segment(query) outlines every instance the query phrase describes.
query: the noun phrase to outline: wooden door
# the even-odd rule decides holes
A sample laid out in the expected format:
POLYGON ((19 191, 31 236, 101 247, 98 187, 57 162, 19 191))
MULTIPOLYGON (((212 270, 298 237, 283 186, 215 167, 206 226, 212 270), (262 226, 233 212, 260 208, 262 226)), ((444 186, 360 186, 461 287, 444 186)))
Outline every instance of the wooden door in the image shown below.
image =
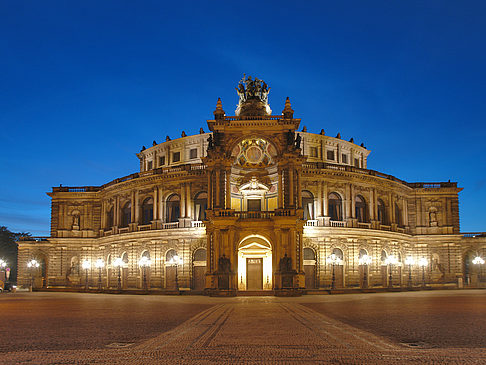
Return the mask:
POLYGON ((304 265, 305 281, 305 288, 308 289, 314 289, 316 288, 315 283, 315 265, 304 265))
POLYGON ((247 290, 263 290, 263 258, 247 258, 247 290))
POLYGON ((176 280, 176 267, 174 266, 166 266, 166 289, 175 290, 177 289, 176 280))
POLYGON ((193 289, 197 291, 200 291, 204 290, 205 286, 205 282, 206 266, 196 266, 194 267, 193 276, 193 289))

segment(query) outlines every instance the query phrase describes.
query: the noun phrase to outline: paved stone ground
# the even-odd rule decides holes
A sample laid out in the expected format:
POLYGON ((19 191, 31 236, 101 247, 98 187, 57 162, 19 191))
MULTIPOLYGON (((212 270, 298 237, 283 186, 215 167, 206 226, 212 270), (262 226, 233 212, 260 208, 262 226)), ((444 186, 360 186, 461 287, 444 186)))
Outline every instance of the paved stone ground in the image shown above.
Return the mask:
MULTIPOLYGON (((310 296, 299 298, 252 297, 244 298, 166 297, 138 297, 98 295, 100 299, 90 297, 86 294, 43 294, 44 299, 33 298, 40 293, 14 295, 6 299, 0 297, 0 311, 10 299, 21 298, 16 310, 21 312, 26 303, 36 302, 40 304, 51 300, 70 303, 63 315, 68 317, 80 307, 75 302, 103 302, 109 309, 100 311, 99 336, 93 336, 101 339, 98 345, 73 343, 66 339, 64 348, 60 349, 47 343, 43 349, 31 350, 15 345, 7 352, 0 353, 0 363, 11 364, 19 363, 34 364, 134 364, 189 363, 205 364, 214 363, 338 363, 375 364, 431 363, 450 364, 486 363, 486 340, 462 346, 460 341, 454 343, 453 338, 462 337, 463 326, 457 326, 458 321, 447 321, 456 318, 456 312, 447 304, 460 299, 465 307, 463 315, 474 313, 482 326, 486 320, 486 312, 480 303, 486 299, 484 291, 455 292, 368 294, 364 295, 310 296), (103 317, 111 317, 110 305, 116 307, 121 302, 145 299, 146 303, 139 306, 149 312, 152 305, 160 309, 149 316, 171 317, 174 310, 195 305, 201 306, 199 312, 187 320, 179 318, 180 323, 175 326, 171 324, 159 329, 157 335, 150 331, 134 333, 130 341, 106 344, 102 332, 109 330, 103 317), (422 313, 433 313, 440 316, 440 320, 432 319, 437 331, 443 331, 447 341, 422 344, 413 348, 401 345, 394 331, 387 332, 392 322, 385 325, 386 337, 380 335, 380 325, 366 324, 369 318, 355 313, 345 316, 351 306, 365 301, 367 308, 377 311, 376 318, 387 318, 388 312, 394 313, 392 303, 401 302, 401 308, 407 313, 417 309, 422 313), (366 318, 357 326, 350 326, 343 319, 354 324, 354 318, 366 318), (432 303, 428 308, 422 309, 424 300, 432 303), (169 304, 177 305, 170 309, 169 304), (470 302, 479 304, 470 306, 470 302)), ((413 316, 413 312, 396 325, 397 329, 411 327, 420 337, 423 326, 409 322, 413 316)), ((15 327, 15 323, 10 323, 11 332, 23 332, 21 327, 15 327)), ((67 337, 86 336, 83 331, 73 333, 67 337)), ((5 318, 0 327, 5 335, 5 318)), ((45 309, 41 309, 36 312, 41 317, 45 309)), ((81 317, 90 317, 83 311, 81 317)), ((43 327, 40 323, 39 336, 43 327)), ((131 313, 136 318, 139 313, 131 313)), ((55 318, 43 318, 48 321, 55 318)))

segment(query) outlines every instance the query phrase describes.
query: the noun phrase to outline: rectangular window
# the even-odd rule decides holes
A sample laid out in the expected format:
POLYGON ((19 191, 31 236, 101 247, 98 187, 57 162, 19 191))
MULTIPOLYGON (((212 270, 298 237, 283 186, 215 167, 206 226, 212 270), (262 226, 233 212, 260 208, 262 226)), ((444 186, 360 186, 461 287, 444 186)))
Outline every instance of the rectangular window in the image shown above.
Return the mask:
POLYGON ((318 156, 318 151, 317 147, 310 147, 310 157, 312 157, 317 158, 318 156))
POLYGON ((159 165, 161 166, 165 165, 165 156, 160 156, 159 159, 159 165))
POLYGON ((360 159, 356 158, 354 160, 354 166, 359 168, 359 160, 360 159))
POLYGON ((193 149, 191 149, 190 152, 190 159, 194 159, 198 157, 197 154, 197 149, 195 148, 193 149))
POLYGON ((342 163, 346 164, 348 163, 347 156, 346 154, 342 154, 342 163))
POLYGON ((149 161, 148 164, 147 169, 150 170, 152 169, 153 162, 151 161, 149 161))
POLYGON ((328 150, 327 153, 327 158, 328 160, 332 160, 336 159, 334 157, 334 151, 330 150, 328 150))
POLYGON ((172 162, 179 162, 180 160, 180 152, 174 152, 172 156, 172 162))

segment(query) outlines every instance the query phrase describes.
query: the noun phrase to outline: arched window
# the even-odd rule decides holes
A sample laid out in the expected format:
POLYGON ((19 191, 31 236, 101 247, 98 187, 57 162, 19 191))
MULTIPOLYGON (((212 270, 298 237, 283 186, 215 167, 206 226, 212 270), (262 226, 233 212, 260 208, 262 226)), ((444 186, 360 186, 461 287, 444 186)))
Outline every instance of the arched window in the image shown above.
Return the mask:
POLYGON ((332 254, 336 255, 336 257, 338 257, 342 262, 344 259, 343 251, 342 250, 338 248, 334 248, 332 252, 332 254))
POLYGON ((315 252, 312 248, 308 248, 308 247, 303 249, 303 259, 306 260, 315 260, 316 258, 315 252))
POLYGON ((150 259, 150 254, 148 250, 144 250, 146 251, 143 251, 141 257, 147 257, 145 258, 150 259))
POLYGON ((343 220, 342 211, 342 200, 339 194, 333 192, 329 194, 328 201, 328 213, 331 219, 332 220, 337 221, 341 221, 343 220))
POLYGON ((386 207, 383 201, 384 200, 378 199, 377 204, 378 220, 381 224, 386 225, 388 221, 387 215, 386 212, 386 207))
POLYGON ((167 251, 166 256, 166 263, 168 263, 173 257, 177 255, 177 252, 173 249, 169 249, 171 250, 167 251))
POLYGON ((195 196, 194 201, 194 220, 199 221, 204 221, 206 218, 206 214, 205 212, 207 208, 207 193, 205 192, 200 192, 195 196))
POLYGON ((111 266, 112 265, 111 254, 108 254, 106 261, 106 265, 109 266, 111 266))
POLYGON ((364 255, 368 256, 368 252, 364 249, 362 249, 364 248, 360 249, 359 253, 359 257, 360 259, 364 256, 366 256, 364 255))
POLYGON ((144 200, 142 204, 142 224, 145 225, 150 224, 153 219, 153 199, 150 197, 144 200))
POLYGON ((303 192, 302 190, 302 204, 304 216, 304 220, 313 220, 314 218, 314 197, 312 193, 308 191, 304 190, 303 192))
POLYGON ((399 227, 403 227, 402 211, 397 203, 395 203, 395 219, 396 223, 399 227))
POLYGON ((113 227, 114 223, 114 214, 113 207, 111 207, 107 213, 107 218, 106 224, 107 228, 109 228, 113 227))
POLYGON ((131 204, 132 203, 128 202, 123 206, 122 210, 121 223, 121 227, 127 227, 131 221, 131 204))
POLYGON ((361 195, 357 195, 356 197, 355 204, 355 216, 358 222, 368 222, 367 205, 365 200, 361 195))
POLYGON ((194 261, 206 261, 207 257, 207 253, 206 249, 202 248, 198 248, 194 253, 194 261))
POLYGON ((178 222, 178 221, 180 217, 180 198, 177 194, 173 194, 168 198, 167 203, 167 222, 178 222))
POLYGON ((385 262, 388 256, 387 255, 386 251, 384 250, 382 250, 381 253, 381 261, 382 265, 385 265, 385 262))
POLYGON ((123 266, 127 267, 129 260, 128 261, 128 256, 127 252, 124 252, 121 257, 124 264, 126 264, 123 266))

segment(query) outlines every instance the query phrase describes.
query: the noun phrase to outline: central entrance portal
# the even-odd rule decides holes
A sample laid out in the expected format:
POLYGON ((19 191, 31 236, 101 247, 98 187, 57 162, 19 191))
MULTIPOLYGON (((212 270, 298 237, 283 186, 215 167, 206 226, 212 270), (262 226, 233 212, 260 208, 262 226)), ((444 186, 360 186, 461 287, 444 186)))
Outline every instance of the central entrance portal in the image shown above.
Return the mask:
POLYGON ((240 242, 238 250, 238 290, 271 290, 273 286, 272 259, 272 249, 268 240, 261 236, 257 235, 253 235, 247 237, 240 242))
POLYGON ((263 290, 263 258, 247 258, 247 290, 263 290))

